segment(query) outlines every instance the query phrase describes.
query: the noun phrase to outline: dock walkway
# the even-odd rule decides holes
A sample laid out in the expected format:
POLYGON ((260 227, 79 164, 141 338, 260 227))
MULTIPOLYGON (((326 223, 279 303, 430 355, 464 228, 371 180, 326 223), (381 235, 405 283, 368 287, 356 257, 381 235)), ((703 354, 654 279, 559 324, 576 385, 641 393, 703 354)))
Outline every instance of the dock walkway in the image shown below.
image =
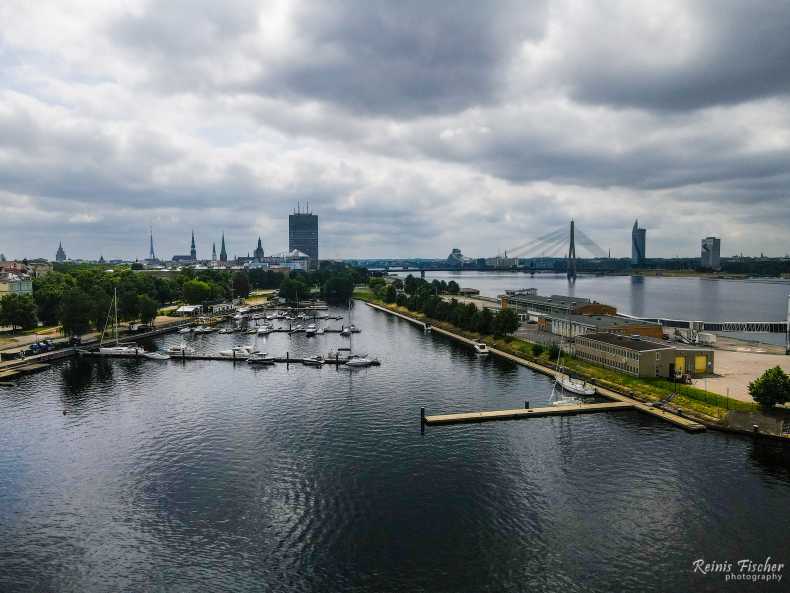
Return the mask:
POLYGON ((501 420, 508 420, 550 416, 571 415, 590 413, 633 409, 636 405, 626 402, 605 402, 599 403, 580 404, 518 409, 449 414, 424 416, 424 422, 428 425, 442 425, 466 423, 472 423, 501 420))

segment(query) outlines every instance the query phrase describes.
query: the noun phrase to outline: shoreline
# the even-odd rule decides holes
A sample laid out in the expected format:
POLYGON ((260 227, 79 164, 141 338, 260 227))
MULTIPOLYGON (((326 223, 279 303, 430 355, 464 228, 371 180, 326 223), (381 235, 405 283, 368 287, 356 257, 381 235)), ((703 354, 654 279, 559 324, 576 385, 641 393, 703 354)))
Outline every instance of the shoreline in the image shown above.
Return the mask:
MULTIPOLYGON (((774 423, 773 418, 758 411, 750 413, 730 411, 720 420, 676 405, 678 411, 674 414, 651 406, 652 400, 641 398, 636 390, 607 381, 605 387, 600 381, 593 378, 589 381, 595 385, 597 390, 602 396, 619 401, 633 401, 638 410, 669 420, 669 415, 697 423, 704 427, 725 432, 771 439, 786 443, 790 442, 790 437, 779 433, 766 432, 761 428, 774 423), (748 430, 742 426, 762 426, 759 430, 748 430), (728 414, 733 414, 732 421, 728 422, 728 414), (745 414, 747 423, 743 422, 745 414)), ((540 363, 494 348, 488 348, 493 354, 549 376, 556 376, 556 371, 540 363)), ((353 298, 364 302, 372 308, 401 318, 417 325, 424 325, 423 321, 413 316, 396 311, 380 304, 371 302, 359 296, 353 298)), ((474 341, 459 334, 433 325, 433 330, 462 343, 472 344, 474 341)), ((784 410, 778 409, 776 413, 781 414, 784 410)), ((672 422, 681 427, 682 423, 672 422)))

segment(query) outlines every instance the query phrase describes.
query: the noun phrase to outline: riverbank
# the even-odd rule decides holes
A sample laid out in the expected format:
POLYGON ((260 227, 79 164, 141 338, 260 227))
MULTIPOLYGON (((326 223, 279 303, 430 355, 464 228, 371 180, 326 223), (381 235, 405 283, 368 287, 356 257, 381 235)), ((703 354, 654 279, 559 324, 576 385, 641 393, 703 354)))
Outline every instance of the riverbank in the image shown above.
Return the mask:
MULTIPOLYGON (((754 426, 758 426, 758 432, 762 435, 787 440, 787 435, 783 435, 785 411, 779 409, 768 414, 752 401, 745 401, 709 392, 696 386, 680 385, 664 379, 652 379, 631 377, 606 368, 595 366, 565 354, 563 364, 569 372, 584 378, 615 395, 623 395, 648 404, 662 400, 674 393, 672 403, 663 407, 669 411, 693 420, 711 428, 735 432, 752 432, 754 426)), ((484 341, 491 348, 505 354, 507 358, 520 362, 541 372, 555 373, 555 365, 542 347, 538 355, 533 352, 533 344, 517 338, 497 338, 463 331, 449 324, 428 319, 423 315, 393 304, 385 304, 366 291, 361 291, 354 295, 360 299, 399 316, 423 323, 428 322, 445 334, 464 341, 484 341)))

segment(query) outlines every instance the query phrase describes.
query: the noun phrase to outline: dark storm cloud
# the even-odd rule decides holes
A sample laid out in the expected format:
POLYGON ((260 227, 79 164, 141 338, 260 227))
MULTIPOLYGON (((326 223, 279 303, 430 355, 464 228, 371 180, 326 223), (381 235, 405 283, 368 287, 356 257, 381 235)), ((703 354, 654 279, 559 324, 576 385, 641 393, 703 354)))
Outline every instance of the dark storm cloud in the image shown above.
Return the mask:
POLYGON ((679 30, 685 17, 678 9, 675 18, 666 21, 666 45, 656 45, 653 34, 621 40, 615 35, 599 43, 590 38, 602 32, 593 30, 584 31, 582 37, 592 43, 579 45, 561 68, 575 99, 607 105, 662 110, 690 110, 719 105, 734 104, 760 98, 788 94, 790 86, 790 3, 767 0, 753 1, 707 0, 681 4, 682 10, 691 12, 688 35, 679 30))
POLYGON ((790 174, 790 34, 790 4, 761 2, 515 2, 259 1, 255 0, 142 2, 70 9, 42 0, 29 10, 22 2, 0 35, 0 235, 33 251, 43 238, 67 233, 75 255, 96 256, 98 240, 122 256, 124 243, 139 256, 148 222, 155 221, 163 253, 184 251, 184 228, 197 226, 205 252, 223 227, 233 238, 232 249, 244 254, 260 233, 268 252, 287 246, 287 214, 298 200, 321 214, 322 253, 329 255, 443 255, 456 243, 470 254, 490 255, 494 247, 517 244, 535 228, 558 228, 574 215, 589 232, 622 228, 625 246, 633 218, 661 209, 650 220, 667 226, 650 234, 668 244, 699 222, 720 233, 739 221, 758 222, 769 230, 751 241, 783 241, 790 218, 787 187, 790 174))

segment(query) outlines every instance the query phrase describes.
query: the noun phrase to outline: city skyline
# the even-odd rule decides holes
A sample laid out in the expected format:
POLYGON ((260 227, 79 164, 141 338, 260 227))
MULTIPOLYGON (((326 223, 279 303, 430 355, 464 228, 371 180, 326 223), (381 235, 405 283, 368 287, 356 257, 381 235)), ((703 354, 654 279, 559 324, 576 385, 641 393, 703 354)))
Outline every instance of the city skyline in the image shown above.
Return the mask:
POLYGON ((623 257, 630 253, 630 237, 621 231, 635 219, 649 220, 650 254, 658 258, 697 253, 700 236, 725 236, 728 253, 787 253, 786 228, 790 220, 790 118, 787 23, 790 7, 762 1, 720 10, 712 3, 625 4, 614 10, 574 2, 502 3, 453 12, 441 4, 401 5, 349 2, 331 8, 307 2, 244 2, 198 11, 180 3, 120 5, 84 1, 67 9, 57 2, 18 3, 5 14, 0 102, 0 250, 21 257, 51 257, 51 242, 62 239, 72 257, 146 257, 148 225, 155 226, 160 254, 179 253, 182 228, 222 230, 238 244, 249 245, 261 234, 272 245, 287 245, 285 219, 296 201, 310 202, 321 215, 321 253, 325 258, 437 256, 460 244, 465 252, 489 257, 575 218, 600 245, 623 257), (57 36, 44 34, 63 21, 57 36))

